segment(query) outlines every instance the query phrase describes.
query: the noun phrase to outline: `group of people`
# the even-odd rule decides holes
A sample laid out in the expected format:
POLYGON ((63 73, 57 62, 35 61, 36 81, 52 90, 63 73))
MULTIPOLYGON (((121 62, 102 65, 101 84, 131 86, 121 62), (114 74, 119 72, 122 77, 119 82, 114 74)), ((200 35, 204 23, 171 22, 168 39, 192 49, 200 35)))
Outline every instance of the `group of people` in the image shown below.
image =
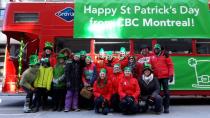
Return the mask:
POLYGON ((100 49, 99 54, 94 60, 89 56, 86 55, 86 51, 83 50, 78 53, 73 53, 67 48, 63 49, 58 53, 56 59, 53 53, 53 44, 49 42, 46 42, 43 54, 39 57, 36 55, 31 55, 29 61, 29 68, 23 72, 20 84, 25 92, 27 93, 24 108, 24 113, 39 111, 39 107, 46 108, 49 94, 52 98, 53 106, 53 111, 63 111, 67 112, 71 110, 80 111, 80 108, 94 109, 96 113, 101 113, 105 115, 112 111, 119 112, 126 114, 133 114, 139 112, 143 113, 150 109, 159 115, 162 111, 165 113, 169 113, 170 98, 168 82, 173 81, 174 69, 172 61, 167 52, 158 44, 155 45, 152 53, 149 51, 149 47, 145 46, 141 48, 141 53, 136 56, 126 54, 126 49, 122 46, 118 57, 113 56, 112 50, 105 53, 103 48, 100 49), (163 90, 163 94, 160 94, 161 87, 163 90), (35 98, 32 97, 35 92, 35 98))

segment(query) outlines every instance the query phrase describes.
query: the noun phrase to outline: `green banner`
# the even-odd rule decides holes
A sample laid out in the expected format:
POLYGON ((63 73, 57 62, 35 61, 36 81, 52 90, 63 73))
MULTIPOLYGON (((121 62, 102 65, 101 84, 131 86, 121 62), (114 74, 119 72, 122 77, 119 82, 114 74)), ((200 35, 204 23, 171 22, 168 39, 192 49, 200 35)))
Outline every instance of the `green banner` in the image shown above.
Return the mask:
POLYGON ((208 57, 200 57, 182 56, 173 56, 172 59, 174 64, 175 72, 175 76, 174 80, 171 84, 170 88, 172 89, 170 90, 210 90, 210 69, 209 71, 210 63, 210 58, 208 57))
POLYGON ((210 38, 210 15, 208 11, 208 0, 75 0, 74 33, 74 38, 113 38, 129 39, 131 38, 136 39, 145 38, 143 39, 152 38, 210 38))

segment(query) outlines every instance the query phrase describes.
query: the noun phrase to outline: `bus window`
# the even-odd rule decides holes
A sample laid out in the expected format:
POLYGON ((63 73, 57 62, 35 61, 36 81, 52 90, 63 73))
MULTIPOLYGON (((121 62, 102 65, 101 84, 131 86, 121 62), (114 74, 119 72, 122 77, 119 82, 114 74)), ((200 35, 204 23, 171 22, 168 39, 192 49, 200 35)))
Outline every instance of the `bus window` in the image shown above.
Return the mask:
POLYGON ((135 54, 140 54, 140 49, 145 46, 148 46, 150 51, 152 50, 152 42, 151 44, 152 40, 148 39, 140 39, 138 40, 134 40, 134 49, 135 53, 134 51, 135 54))
POLYGON ((210 41, 208 40, 202 39, 200 39, 196 41, 196 45, 197 53, 200 54, 210 54, 210 41))
POLYGON ((168 50, 170 54, 191 54, 192 52, 192 39, 161 39, 157 40, 157 44, 158 42, 164 49, 168 50))
POLYGON ((90 51, 90 40, 88 39, 77 39, 69 38, 65 38, 59 37, 61 38, 56 38, 55 43, 55 52, 58 53, 61 49, 66 48, 72 49, 70 50, 75 53, 76 52, 78 52, 82 50, 86 50, 87 53, 91 52, 90 51))
POLYGON ((120 47, 125 47, 127 52, 130 50, 129 47, 129 40, 112 39, 96 39, 95 42, 95 53, 99 53, 100 48, 102 48, 106 51, 113 51, 114 54, 119 53, 120 49, 120 47))

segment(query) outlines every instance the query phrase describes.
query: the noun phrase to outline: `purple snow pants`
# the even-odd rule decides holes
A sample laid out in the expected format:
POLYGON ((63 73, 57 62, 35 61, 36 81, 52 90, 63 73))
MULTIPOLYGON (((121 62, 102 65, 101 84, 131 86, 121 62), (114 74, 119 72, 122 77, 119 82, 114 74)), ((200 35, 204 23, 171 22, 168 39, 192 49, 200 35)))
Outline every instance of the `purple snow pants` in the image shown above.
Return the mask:
POLYGON ((78 91, 68 90, 67 91, 65 101, 65 109, 69 109, 67 110, 74 109, 78 109, 78 96, 79 92, 78 91))

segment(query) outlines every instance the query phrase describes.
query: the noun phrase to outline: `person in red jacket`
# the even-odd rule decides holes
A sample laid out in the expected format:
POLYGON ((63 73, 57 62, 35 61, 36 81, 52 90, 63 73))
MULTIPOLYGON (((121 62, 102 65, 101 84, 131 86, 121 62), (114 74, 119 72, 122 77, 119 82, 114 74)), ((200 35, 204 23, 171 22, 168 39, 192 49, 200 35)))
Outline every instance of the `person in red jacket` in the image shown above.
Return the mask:
POLYGON ((106 73, 106 69, 102 68, 100 71, 99 76, 99 78, 94 82, 93 91, 95 98, 95 112, 97 113, 101 113, 101 112, 105 115, 107 115, 109 112, 109 103, 112 93, 112 84, 110 79, 107 79, 106 73))
POLYGON ((105 61, 105 63, 107 71, 107 75, 110 76, 113 74, 113 68, 116 63, 117 65, 118 59, 114 57, 113 58, 113 54, 112 51, 108 51, 107 53, 107 57, 105 61))
POLYGON ((119 85, 118 91, 120 98, 120 107, 123 113, 125 114, 129 114, 136 113, 138 110, 138 100, 140 93, 140 89, 137 79, 132 77, 132 75, 131 68, 127 67, 125 67, 124 72, 124 77, 120 80, 119 85))
POLYGON ((137 78, 140 78, 141 77, 143 73, 142 72, 144 68, 144 63, 146 63, 153 64, 151 62, 153 58, 154 54, 149 52, 149 47, 147 45, 143 45, 140 50, 140 54, 137 58, 136 69, 137 78))
POLYGON ((170 57, 169 56, 168 52, 167 52, 161 48, 160 44, 156 44, 154 47, 154 51, 155 55, 154 57, 155 57, 152 62, 154 67, 154 74, 156 78, 158 78, 160 86, 164 87, 163 88, 164 96, 163 98, 164 113, 169 113, 170 97, 169 91, 168 82, 172 82, 173 80, 174 70, 174 66, 172 61, 170 57))
POLYGON ((56 58, 53 52, 53 44, 50 42, 45 42, 45 46, 43 50, 45 51, 39 56, 39 59, 44 58, 42 59, 47 58, 48 58, 50 63, 50 66, 53 67, 56 65, 56 58))
POLYGON ((96 56, 95 64, 97 69, 97 73, 99 73, 101 68, 105 68, 105 52, 103 48, 101 48, 99 52, 99 56, 97 58, 96 56))
POLYGON ((118 62, 121 66, 122 71, 128 64, 128 57, 126 55, 126 49, 123 47, 120 48, 119 62, 118 62))
POLYGON ((118 92, 119 80, 120 82, 121 78, 123 78, 124 75, 121 69, 120 64, 115 64, 113 68, 113 73, 110 78, 112 82, 112 91, 113 93, 111 99, 111 107, 112 107, 114 111, 119 112, 120 110, 119 106, 120 100, 118 92))

